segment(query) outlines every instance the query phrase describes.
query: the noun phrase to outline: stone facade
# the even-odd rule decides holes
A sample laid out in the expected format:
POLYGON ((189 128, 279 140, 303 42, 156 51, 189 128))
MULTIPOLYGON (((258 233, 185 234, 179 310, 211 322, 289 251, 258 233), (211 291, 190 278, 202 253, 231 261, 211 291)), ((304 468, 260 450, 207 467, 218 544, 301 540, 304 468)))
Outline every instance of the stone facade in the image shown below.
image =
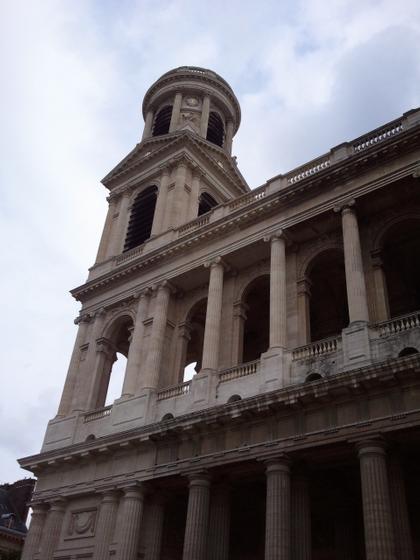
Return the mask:
POLYGON ((162 76, 146 93, 143 104, 145 127, 141 143, 102 180, 109 191, 109 208, 96 260, 85 283, 71 292, 82 303, 75 344, 57 416, 49 422, 41 453, 21 460, 21 465, 39 476, 33 500, 34 516, 23 558, 29 560, 95 558, 166 560, 333 560, 412 560, 420 557, 420 535, 413 530, 419 523, 420 486, 416 474, 420 420, 420 199, 420 110, 415 110, 296 169, 251 191, 232 156, 232 140, 240 124, 240 106, 230 86, 211 70, 183 66, 162 76), (116 351, 128 356, 122 395, 110 407, 104 404, 116 351), (185 365, 194 363, 197 372, 191 380, 184 380, 185 365))

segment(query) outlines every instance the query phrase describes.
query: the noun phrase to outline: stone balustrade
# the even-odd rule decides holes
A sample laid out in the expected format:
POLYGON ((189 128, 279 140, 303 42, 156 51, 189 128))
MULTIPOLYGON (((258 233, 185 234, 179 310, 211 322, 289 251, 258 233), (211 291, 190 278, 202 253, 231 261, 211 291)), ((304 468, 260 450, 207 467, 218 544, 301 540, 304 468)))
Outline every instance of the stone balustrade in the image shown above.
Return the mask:
POLYGON ((380 336, 382 337, 390 335, 395 334, 415 328, 420 326, 420 311, 419 311, 403 316, 397 317, 387 321, 382 322, 377 324, 377 328, 380 336))
POLYGON ((259 371, 260 360, 256 360, 243 364, 241 364, 232 368, 219 372, 219 380, 221 383, 235 379, 254 374, 259 371))
POLYGON ((115 258, 115 262, 117 265, 128 260, 129 260, 142 254, 144 249, 144 244, 141 245, 136 247, 119 255, 115 258))
POLYGON ((157 399, 159 401, 189 394, 191 389, 191 381, 187 381, 178 385, 167 388, 158 392, 157 399))
POLYGON ((368 134, 364 135, 352 142, 353 149, 356 154, 374 145, 384 141, 402 132, 403 130, 403 124, 400 118, 399 120, 393 121, 382 127, 373 131, 368 134))
POLYGON ((101 419, 110 415, 112 410, 112 405, 110 405, 105 407, 85 414, 84 417, 84 423, 86 423, 101 419))
POLYGON ((210 212, 204 215, 199 217, 194 220, 191 221, 180 227, 178 231, 180 236, 184 235, 209 223, 210 221, 210 212))
POLYGON ((304 346, 296 348, 292 351, 292 356, 293 360, 298 360, 312 358, 320 356, 327 353, 336 352, 340 348, 341 340, 341 336, 324 339, 304 346))
POLYGON ((286 175, 288 184, 292 185, 325 169, 329 167, 331 164, 329 153, 316 159, 291 171, 286 175))
POLYGON ((251 192, 239 197, 228 203, 228 208, 230 212, 236 209, 241 207, 263 199, 266 195, 266 185, 262 186, 251 191, 251 192))

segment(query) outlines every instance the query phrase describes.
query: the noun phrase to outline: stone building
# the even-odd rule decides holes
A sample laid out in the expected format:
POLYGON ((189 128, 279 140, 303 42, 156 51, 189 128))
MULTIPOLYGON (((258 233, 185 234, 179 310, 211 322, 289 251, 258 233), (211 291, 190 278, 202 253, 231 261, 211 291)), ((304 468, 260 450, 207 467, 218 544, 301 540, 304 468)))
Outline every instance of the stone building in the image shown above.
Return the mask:
POLYGON ((155 560, 412 560, 420 557, 420 487, 417 473, 420 421, 420 110, 414 110, 304 165, 251 190, 230 153, 241 116, 239 103, 227 82, 210 70, 182 66, 163 75, 148 90, 143 100, 144 132, 141 142, 102 180, 109 193, 109 208, 96 260, 85 283, 71 294, 82 304, 74 349, 57 415, 49 423, 40 454, 19 460, 22 466, 38 476, 24 560, 78 559, 155 560), (121 397, 105 407, 107 390, 117 352, 128 357, 121 397), (196 375, 185 381, 185 366, 195 364, 196 375))
POLYGON ((28 505, 32 496, 35 480, 31 478, 26 478, 10 484, 0 484, 0 560, 14 560, 21 557, 20 556, 27 533, 26 521, 28 514, 28 505))

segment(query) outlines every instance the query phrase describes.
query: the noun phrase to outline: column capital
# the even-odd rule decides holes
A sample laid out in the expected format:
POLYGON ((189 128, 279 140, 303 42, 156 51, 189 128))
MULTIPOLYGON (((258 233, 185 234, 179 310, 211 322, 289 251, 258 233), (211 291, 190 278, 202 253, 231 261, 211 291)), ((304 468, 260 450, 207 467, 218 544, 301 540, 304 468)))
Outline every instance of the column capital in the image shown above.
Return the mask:
POLYGON ((288 237, 287 237, 284 229, 278 229, 278 230, 267 235, 263 238, 264 242, 269 242, 271 243, 279 240, 288 241, 288 237))
POLYGON ((356 204, 356 200, 353 198, 344 201, 339 204, 335 205, 333 209, 335 213, 354 213, 355 211, 356 204))
POLYGON ((170 162, 166 162, 166 163, 159 165, 159 169, 163 177, 163 175, 165 175, 169 176, 170 174, 171 168, 171 164, 170 162))
POLYGON ((48 510, 48 504, 44 502, 38 502, 34 501, 29 503, 29 507, 33 508, 32 509, 32 517, 36 515, 41 515, 45 514, 48 510))
POLYGON ((242 301, 238 301, 233 304, 234 316, 234 317, 238 317, 241 318, 245 320, 247 319, 247 312, 249 309, 249 305, 246 304, 242 301))
POLYGON ((312 283, 309 278, 305 277, 301 278, 296 281, 297 287, 297 291, 298 295, 302 294, 306 294, 309 296, 311 295, 311 291, 312 283))
POLYGON ((292 461, 290 457, 286 454, 277 455, 272 457, 262 459, 263 464, 266 466, 266 473, 268 474, 274 472, 290 472, 290 468, 292 461))
POLYGON ((211 269, 215 267, 220 266, 224 268, 227 271, 231 268, 221 256, 217 256, 205 262, 204 265, 205 268, 209 268, 211 269))
POLYGON ((387 443, 386 441, 381 435, 371 437, 355 441, 355 446, 358 452, 359 459, 363 456, 374 455, 386 455, 387 443))
POLYGON ((82 323, 89 323, 92 317, 90 317, 92 316, 88 313, 84 314, 79 314, 79 316, 74 319, 74 323, 75 325, 79 325, 82 323))
POLYGON ((373 267, 376 268, 382 268, 383 266, 383 254, 382 249, 375 249, 371 251, 371 262, 373 267))
POLYGON ((64 512, 65 508, 67 504, 67 499, 63 497, 58 497, 50 500, 49 505, 50 503, 50 512, 64 512))
POLYGON ((152 289, 149 287, 144 288, 144 289, 134 292, 133 297, 134 300, 139 300, 150 297, 150 296, 152 292, 152 289))
POLYGON ((161 281, 163 282, 158 283, 152 287, 152 292, 167 291, 169 291, 169 293, 174 294, 177 292, 177 289, 170 281, 166 280, 161 281))
POLYGON ((202 487, 209 487, 211 483, 211 477, 206 470, 199 471, 188 473, 186 475, 189 481, 189 487, 197 486, 202 487))
POLYGON ((119 498, 119 491, 115 488, 111 488, 113 489, 107 489, 102 491, 101 494, 101 503, 117 503, 119 498))
POLYGON ((145 495, 145 489, 144 484, 139 482, 125 486, 122 486, 121 489, 123 493, 123 499, 128 499, 143 500, 145 495))
POLYGON ((92 314, 92 315, 94 318, 95 319, 102 317, 104 317, 106 314, 106 309, 103 307, 101 307, 101 308, 93 313, 92 314))

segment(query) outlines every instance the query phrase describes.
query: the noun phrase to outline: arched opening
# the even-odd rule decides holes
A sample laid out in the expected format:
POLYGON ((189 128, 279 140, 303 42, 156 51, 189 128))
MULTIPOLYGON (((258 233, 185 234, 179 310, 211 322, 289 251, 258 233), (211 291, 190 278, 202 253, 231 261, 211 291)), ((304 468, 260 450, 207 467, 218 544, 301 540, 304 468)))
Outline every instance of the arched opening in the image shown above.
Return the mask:
POLYGON ((204 192, 200 195, 199 199, 198 216, 200 216, 208 212, 213 208, 218 205, 217 201, 208 193, 204 192))
POLYGON ((167 105, 160 109, 155 118, 154 122, 152 135, 157 136, 167 134, 169 131, 170 124, 172 113, 172 105, 167 105))
POLYGON ((158 190, 156 186, 151 186, 138 194, 135 199, 132 207, 128 226, 124 248, 124 252, 129 250, 141 244, 150 237, 153 222, 158 190))
POLYGON ((343 252, 332 248, 321 253, 312 261, 307 274, 311 288, 311 292, 309 308, 310 318, 310 336, 312 342, 338 334, 348 325, 349 320, 344 262, 343 252))
POLYGON ((162 420, 163 422, 172 420, 173 418, 174 420, 174 415, 170 413, 166 413, 162 418, 162 420))
POLYGON ((305 383, 307 383, 315 381, 322 379, 322 376, 318 373, 314 372, 309 374, 308 374, 305 379, 305 383))
POLYGON ((186 347, 184 364, 182 364, 182 381, 189 381, 194 375, 200 371, 203 349, 205 324, 207 304, 207 298, 203 298, 193 306, 188 315, 186 323, 188 332, 188 338, 186 347))
POLYGON ((125 373, 128 353, 133 325, 131 317, 127 316, 120 317, 112 326, 107 334, 102 340, 102 350, 100 354, 102 362, 100 366, 101 374, 98 379, 97 387, 95 408, 100 408, 110 404, 117 398, 121 396, 125 373))
POLYGON ((413 219, 402 222, 389 229, 384 239, 382 251, 383 264, 387 287, 390 317, 394 317, 407 314, 420 309, 420 220, 413 219))
POLYGON ((223 146, 224 138, 224 127, 223 122, 221 118, 217 112, 210 112, 208 124, 206 139, 211 142, 221 147, 223 146))
POLYGON ((227 404, 228 403, 231 403, 236 402, 242 400, 241 396, 236 394, 235 394, 228 398, 227 404))
POLYGON ((398 357, 403 357, 413 355, 418 353, 418 351, 416 348, 412 347, 406 347, 399 352, 398 357))
POLYGON ((269 343, 269 326, 270 304, 270 292, 269 275, 264 275, 252 281, 246 289, 242 299, 244 305, 246 317, 243 330, 243 362, 249 362, 257 359, 268 349, 269 343))

